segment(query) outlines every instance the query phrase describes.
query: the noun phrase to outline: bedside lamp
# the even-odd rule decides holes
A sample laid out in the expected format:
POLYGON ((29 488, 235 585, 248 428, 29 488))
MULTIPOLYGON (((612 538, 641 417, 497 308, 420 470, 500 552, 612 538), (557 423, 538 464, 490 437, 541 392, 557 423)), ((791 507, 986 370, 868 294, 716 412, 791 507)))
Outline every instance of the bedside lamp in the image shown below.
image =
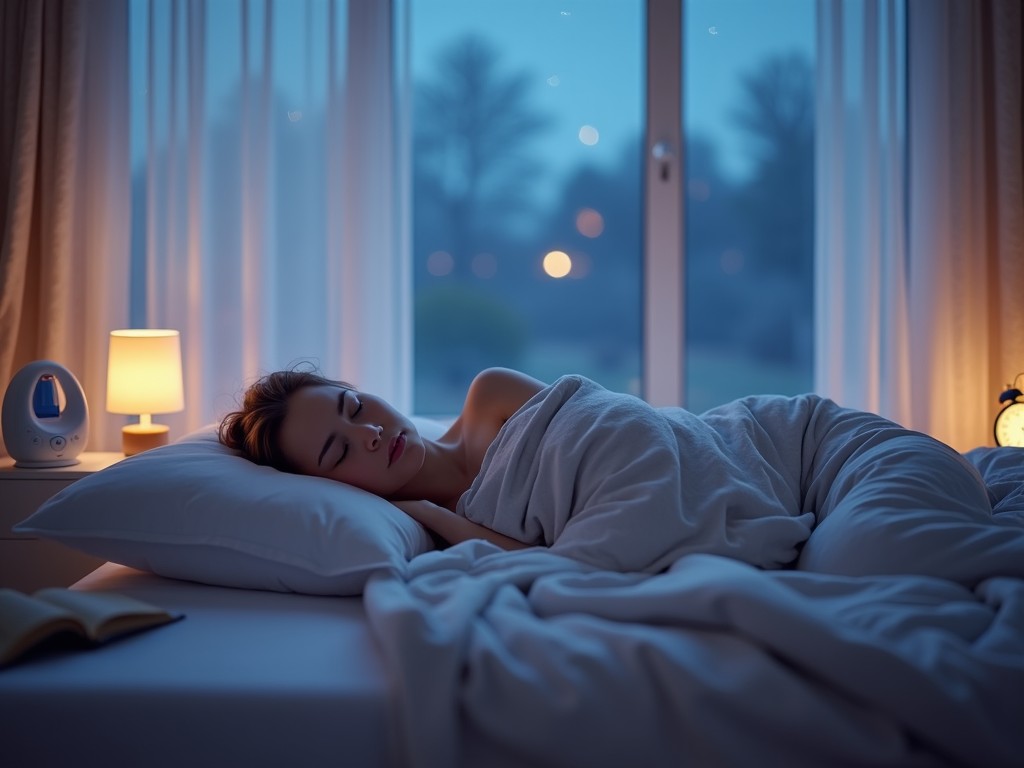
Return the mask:
POLYGON ((110 333, 107 383, 107 412, 140 416, 139 423, 126 425, 122 431, 123 452, 128 456, 167 444, 169 440, 169 428, 165 425, 152 423, 152 414, 179 412, 184 409, 183 383, 179 332, 175 330, 147 329, 114 330, 110 333))

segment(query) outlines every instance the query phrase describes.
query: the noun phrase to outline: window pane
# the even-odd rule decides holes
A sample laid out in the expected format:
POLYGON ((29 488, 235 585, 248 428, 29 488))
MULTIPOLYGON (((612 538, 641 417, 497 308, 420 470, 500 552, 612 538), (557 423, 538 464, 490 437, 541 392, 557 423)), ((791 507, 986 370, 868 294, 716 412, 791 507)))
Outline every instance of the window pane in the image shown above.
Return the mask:
POLYGON ((493 364, 519 368, 547 381, 569 372, 582 373, 615 390, 641 391, 642 144, 644 84, 643 0, 592 0, 554 4, 546 0, 412 0, 410 12, 411 65, 414 95, 413 136, 413 266, 415 305, 415 410, 423 414, 457 412, 472 375, 493 364))
POLYGON ((683 89, 686 183, 686 405, 694 412, 752 392, 798 393, 812 389, 814 108, 814 0, 688 0, 684 5, 683 89))

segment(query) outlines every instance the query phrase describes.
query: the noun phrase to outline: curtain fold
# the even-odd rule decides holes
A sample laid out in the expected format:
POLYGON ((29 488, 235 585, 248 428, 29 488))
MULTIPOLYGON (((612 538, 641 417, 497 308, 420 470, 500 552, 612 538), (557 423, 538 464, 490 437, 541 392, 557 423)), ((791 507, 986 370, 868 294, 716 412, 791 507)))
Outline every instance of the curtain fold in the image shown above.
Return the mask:
POLYGON ((951 0, 865 0, 855 3, 821 0, 819 7, 819 55, 823 66, 818 95, 816 390, 845 404, 874 410, 963 450, 992 442, 992 423, 1002 387, 1024 368, 1024 346, 1016 332, 1024 320, 1024 235, 1022 179, 1021 6, 1014 0, 985 0, 968 4, 951 0))
POLYGON ((852 3, 835 0, 822 0, 818 5, 818 74, 816 89, 816 318, 815 389, 843 404, 885 414, 900 421, 908 418, 910 397, 907 306, 904 300, 908 280, 904 221, 907 199, 903 175, 906 139, 904 42, 905 24, 902 1, 894 0, 868 0, 852 3))
POLYGON ((411 162, 410 152, 403 151, 401 142, 410 140, 400 132, 395 103, 403 97, 404 79, 395 78, 396 57, 393 45, 396 13, 391 2, 363 3, 350 1, 347 46, 347 73, 344 92, 343 161, 340 213, 342 222, 340 283, 344 289, 339 301, 330 303, 341 310, 335 317, 340 329, 359 329, 344 335, 339 368, 369 392, 387 393, 384 398, 405 412, 412 411, 412 290, 410 258, 401 231, 412 227, 402 187, 400 161, 411 162))
POLYGON ((227 0, 217 3, 138 3, 135 93, 146 93, 145 108, 135 114, 144 126, 134 151, 139 237, 132 264, 146 290, 137 323, 181 329, 186 393, 186 412, 161 417, 176 436, 210 423, 235 406, 246 384, 264 372, 299 364, 314 365, 329 376, 348 380, 406 409, 410 406, 408 269, 396 234, 398 217, 390 35, 392 26, 390 3, 300 3, 271 0, 227 0))
POLYGON ((1024 166, 1022 122, 1022 11, 1015 0, 986 0, 974 3, 910 1, 908 8, 908 65, 912 80, 923 85, 908 92, 910 119, 908 181, 912 206, 909 214, 911 331, 917 342, 911 360, 918 391, 929 387, 928 396, 913 399, 912 422, 961 449, 994 442, 991 427, 1003 386, 1024 369, 1024 345, 1015 330, 1024 326, 1024 248, 1024 197, 1021 193, 1024 166))
POLYGON ((36 359, 51 359, 67 367, 82 383, 90 409, 89 450, 104 450, 118 440, 119 419, 105 413, 106 351, 108 331, 127 321, 127 274, 128 238, 124 224, 130 208, 127 166, 128 122, 109 119, 111 115, 127 115, 127 0, 9 0, 0 6, 0 105, 0 237, 0 381, 7 382, 21 366, 36 359))

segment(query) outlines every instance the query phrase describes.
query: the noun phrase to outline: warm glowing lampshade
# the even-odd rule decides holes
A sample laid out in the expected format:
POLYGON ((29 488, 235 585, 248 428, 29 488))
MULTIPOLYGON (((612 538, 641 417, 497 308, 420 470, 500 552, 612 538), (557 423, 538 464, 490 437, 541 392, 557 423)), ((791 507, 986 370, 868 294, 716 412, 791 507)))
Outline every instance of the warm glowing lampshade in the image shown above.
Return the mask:
POLYGON ((179 332, 175 330, 149 329, 113 330, 110 335, 107 382, 107 411, 112 413, 140 415, 140 423, 125 426, 122 431, 124 454, 130 455, 168 443, 169 429, 166 425, 152 423, 151 414, 178 412, 184 409, 183 383, 179 332))

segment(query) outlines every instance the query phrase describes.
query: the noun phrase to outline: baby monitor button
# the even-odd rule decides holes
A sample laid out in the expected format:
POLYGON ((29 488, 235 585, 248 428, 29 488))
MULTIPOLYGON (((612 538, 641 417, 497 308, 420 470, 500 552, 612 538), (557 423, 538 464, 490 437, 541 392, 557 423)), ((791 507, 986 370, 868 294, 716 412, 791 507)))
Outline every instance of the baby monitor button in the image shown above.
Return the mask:
POLYGON ((50 443, 51 448, 56 451, 62 451, 66 446, 66 439, 62 436, 56 436, 51 438, 50 443))

